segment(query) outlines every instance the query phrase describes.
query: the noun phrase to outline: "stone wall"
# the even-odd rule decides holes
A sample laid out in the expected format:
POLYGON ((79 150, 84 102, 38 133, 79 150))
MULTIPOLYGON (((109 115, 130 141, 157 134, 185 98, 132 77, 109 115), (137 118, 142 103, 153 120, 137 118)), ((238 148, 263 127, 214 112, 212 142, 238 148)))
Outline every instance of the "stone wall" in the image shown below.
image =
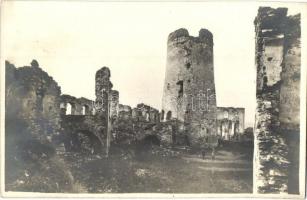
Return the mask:
POLYGON ((132 111, 131 107, 127 105, 119 104, 119 110, 118 115, 120 119, 131 119, 132 115, 132 111))
POLYGON ((164 122, 171 119, 177 119, 185 123, 185 128, 188 134, 188 137, 192 145, 195 144, 202 143, 205 136, 210 135, 216 135, 216 104, 213 59, 213 37, 211 32, 206 29, 200 29, 198 37, 191 37, 186 29, 179 29, 169 35, 167 46, 167 60, 166 73, 163 94, 161 118, 164 122))
POLYGON ((32 60, 31 66, 17 67, 7 61, 5 63, 6 78, 5 83, 5 191, 44 192, 54 193, 63 192, 72 192, 74 180, 69 170, 63 161, 60 160, 55 153, 58 139, 61 134, 60 101, 61 90, 56 81, 41 68, 36 60, 32 60))
POLYGON ((158 110, 150 106, 146 105, 142 103, 140 104, 138 104, 137 107, 132 109, 132 118, 137 121, 144 121, 158 123, 160 121, 160 117, 159 112, 158 110))
POLYGON ((299 159, 299 104, 300 64, 300 15, 292 16, 287 16, 287 8, 281 8, 274 9, 267 7, 260 7, 255 21, 256 41, 257 92, 257 105, 255 121, 254 177, 254 191, 260 193, 298 193, 299 173, 298 169, 299 159))
POLYGON ((220 137, 225 140, 239 140, 240 138, 244 133, 244 125, 245 109, 243 108, 223 107, 218 107, 217 110, 217 132, 220 137))
POLYGON ((94 101, 88 99, 83 97, 79 98, 74 97, 69 95, 64 94, 62 95, 61 96, 61 105, 60 103, 61 110, 61 114, 64 115, 93 115, 95 112, 94 101))
POLYGON ((118 117, 119 107, 119 92, 116 90, 111 90, 110 107, 110 115, 112 119, 113 120, 114 120, 118 117))
POLYGON ((60 96, 61 90, 57 83, 45 72, 40 67, 36 60, 32 60, 31 65, 17 68, 12 64, 7 61, 6 62, 6 123, 13 123, 18 118, 24 121, 31 134, 41 139, 46 139, 46 136, 51 136, 59 134, 60 126, 60 96))
POLYGON ((106 128, 106 122, 101 120, 98 116, 94 115, 62 115, 61 125, 63 134, 62 141, 64 143, 66 151, 75 151, 89 153, 100 153, 104 150, 106 138, 106 134, 101 134, 102 132, 104 133, 106 128))
POLYGON ((112 88, 113 86, 110 80, 111 73, 110 72, 109 68, 105 67, 103 67, 97 71, 95 77, 95 89, 96 99, 95 103, 96 111, 96 116, 98 120, 96 125, 100 126, 99 130, 101 130, 99 134, 98 134, 101 141, 106 147, 106 154, 110 153, 108 152, 111 140, 111 128, 112 124, 110 114, 110 103, 112 96, 112 88), (101 125, 105 123, 105 127, 101 125))

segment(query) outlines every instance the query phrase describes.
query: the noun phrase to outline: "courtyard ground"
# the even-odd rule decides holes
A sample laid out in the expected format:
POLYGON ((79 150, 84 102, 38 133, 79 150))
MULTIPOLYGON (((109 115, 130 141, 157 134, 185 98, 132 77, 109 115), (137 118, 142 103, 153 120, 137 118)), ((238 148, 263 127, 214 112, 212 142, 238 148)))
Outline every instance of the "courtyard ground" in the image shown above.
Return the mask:
POLYGON ((252 193, 252 146, 237 144, 229 144, 222 147, 217 148, 216 153, 215 160, 211 160, 211 153, 209 149, 204 160, 198 151, 188 150, 184 148, 169 148, 154 146, 148 149, 142 149, 126 147, 113 147, 109 158, 91 155, 85 156, 76 153, 66 154, 62 156, 71 169, 74 180, 80 184, 79 192, 102 193, 110 192, 115 193, 153 193, 157 192, 162 193, 252 193))

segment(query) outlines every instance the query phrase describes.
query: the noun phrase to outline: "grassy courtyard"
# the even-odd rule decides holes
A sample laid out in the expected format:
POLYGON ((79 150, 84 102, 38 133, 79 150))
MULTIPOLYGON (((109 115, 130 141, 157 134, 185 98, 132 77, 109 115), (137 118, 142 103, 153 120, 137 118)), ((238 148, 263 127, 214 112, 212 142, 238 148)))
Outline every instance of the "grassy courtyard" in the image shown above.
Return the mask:
POLYGON ((113 147, 109 158, 105 158, 93 155, 83 156, 79 154, 66 154, 63 158, 70 168, 75 181, 79 183, 79 192, 102 193, 153 193, 157 192, 162 193, 252 193, 252 147, 247 145, 234 144, 217 148, 215 159, 212 160, 210 151, 207 152, 204 160, 198 151, 186 150, 178 148, 166 148, 155 146, 151 148, 143 149, 132 148, 128 147, 124 148, 113 147))

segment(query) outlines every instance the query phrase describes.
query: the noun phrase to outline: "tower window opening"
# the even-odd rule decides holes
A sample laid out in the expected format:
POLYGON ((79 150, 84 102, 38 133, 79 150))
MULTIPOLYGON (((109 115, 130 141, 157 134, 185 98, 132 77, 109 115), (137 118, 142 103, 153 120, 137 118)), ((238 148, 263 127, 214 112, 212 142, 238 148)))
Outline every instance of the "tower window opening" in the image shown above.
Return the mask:
POLYGON ((178 95, 179 99, 181 97, 183 97, 183 81, 181 80, 177 82, 178 87, 179 85, 178 95))
POLYGON ((188 62, 188 63, 185 64, 187 69, 190 69, 191 65, 192 64, 188 62))

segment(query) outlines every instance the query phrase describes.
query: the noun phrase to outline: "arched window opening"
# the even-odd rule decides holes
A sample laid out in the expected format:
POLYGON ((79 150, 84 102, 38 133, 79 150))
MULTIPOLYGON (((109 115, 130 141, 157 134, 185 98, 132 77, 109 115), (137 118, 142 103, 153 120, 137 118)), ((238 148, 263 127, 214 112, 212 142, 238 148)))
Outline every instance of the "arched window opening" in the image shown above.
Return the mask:
POLYGON ((90 106, 84 105, 82 107, 82 115, 89 115, 90 114, 89 107, 90 106))
POLYGON ((161 121, 165 120, 164 119, 164 116, 165 112, 163 109, 161 112, 161 121))
POLYGON ((72 113, 72 105, 69 103, 67 103, 66 109, 66 113, 64 114, 68 115, 71 115, 72 113))

